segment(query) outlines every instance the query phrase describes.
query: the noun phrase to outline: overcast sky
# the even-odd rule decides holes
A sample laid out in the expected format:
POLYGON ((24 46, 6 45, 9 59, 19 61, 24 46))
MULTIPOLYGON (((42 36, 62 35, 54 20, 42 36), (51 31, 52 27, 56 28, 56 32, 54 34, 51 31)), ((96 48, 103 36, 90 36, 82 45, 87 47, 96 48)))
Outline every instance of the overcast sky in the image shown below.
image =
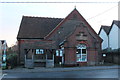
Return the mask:
POLYGON ((0 40, 6 40, 8 44, 9 47, 13 44, 15 44, 15 43, 17 40, 16 39, 20 25, 23 14, 24 16, 38 16, 38 17, 55 17, 55 18, 65 18, 74 9, 75 5, 77 9, 80 13, 88 22, 94 30, 98 33, 101 25, 109 25, 110 26, 112 23, 113 20, 118 20, 118 3, 117 3, 119 0, 2 0, 0 1, 1 3, 0 3, 0 40), (29 1, 29 2, 78 2, 78 3, 2 3, 2 2, 26 2, 29 1), (79 3, 79 2, 83 2, 83 3, 79 3), (84 3, 84 2, 87 2, 87 3, 84 3), (95 3, 92 3, 92 2, 95 2, 95 3), (99 2, 102 2, 102 3, 99 3, 99 2), (97 4, 96 2, 98 2, 97 4), (105 2, 104 4, 103 2, 105 2))

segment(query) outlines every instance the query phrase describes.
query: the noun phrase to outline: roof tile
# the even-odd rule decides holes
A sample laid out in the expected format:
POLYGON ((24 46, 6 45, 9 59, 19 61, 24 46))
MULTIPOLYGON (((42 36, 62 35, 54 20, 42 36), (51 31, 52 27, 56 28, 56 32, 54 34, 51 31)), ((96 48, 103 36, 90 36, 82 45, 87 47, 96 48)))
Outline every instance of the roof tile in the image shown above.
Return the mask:
POLYGON ((22 38, 33 38, 31 39, 38 38, 43 38, 55 28, 63 19, 61 18, 55 18, 41 17, 37 17, 23 16, 20 27, 17 38, 19 39, 22 38))
POLYGON ((111 26, 101 26, 101 27, 106 33, 107 35, 109 33, 110 27, 111 26))

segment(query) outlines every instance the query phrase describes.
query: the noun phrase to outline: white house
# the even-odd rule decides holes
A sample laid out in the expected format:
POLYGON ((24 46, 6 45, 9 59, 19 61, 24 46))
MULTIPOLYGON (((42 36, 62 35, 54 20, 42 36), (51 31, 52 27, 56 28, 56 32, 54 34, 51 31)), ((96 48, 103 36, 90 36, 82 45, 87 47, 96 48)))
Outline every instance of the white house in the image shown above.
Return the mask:
POLYGON ((106 49, 107 47, 108 49, 109 43, 109 38, 108 34, 109 32, 110 26, 104 26, 102 25, 98 34, 99 34, 99 36, 103 39, 102 46, 102 50, 106 49))
POLYGON ((120 64, 119 58, 120 56, 119 52, 120 54, 119 50, 120 52, 120 21, 114 20, 113 20, 112 24, 109 28, 109 26, 101 26, 99 33, 99 36, 103 39, 102 46, 102 54, 106 55, 104 56, 103 57, 105 62, 116 63, 116 64, 120 64))
POLYGON ((111 50, 118 49, 120 48, 120 21, 114 20, 113 21, 111 26, 101 26, 99 33, 98 33, 101 38, 103 39, 102 46, 102 50, 109 48, 113 49, 111 50))
POLYGON ((120 21, 116 21, 114 20, 109 31, 109 45, 110 43, 109 47, 112 49, 116 49, 120 48, 120 21))

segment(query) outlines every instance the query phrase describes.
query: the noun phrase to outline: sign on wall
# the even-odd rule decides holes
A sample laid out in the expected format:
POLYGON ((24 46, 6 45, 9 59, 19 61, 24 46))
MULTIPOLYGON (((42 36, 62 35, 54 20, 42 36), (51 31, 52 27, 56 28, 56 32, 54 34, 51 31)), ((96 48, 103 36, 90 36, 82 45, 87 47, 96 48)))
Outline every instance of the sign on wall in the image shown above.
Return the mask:
POLYGON ((2 76, 2 44, 0 40, 0 80, 2 76))

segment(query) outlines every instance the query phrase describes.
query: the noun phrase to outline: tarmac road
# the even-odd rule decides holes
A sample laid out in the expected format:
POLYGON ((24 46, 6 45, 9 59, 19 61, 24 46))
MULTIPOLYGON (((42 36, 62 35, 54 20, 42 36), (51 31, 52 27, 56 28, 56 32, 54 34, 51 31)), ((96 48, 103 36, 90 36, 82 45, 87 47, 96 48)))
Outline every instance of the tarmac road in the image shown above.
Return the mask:
MULTIPOLYGON (((30 80, 31 77, 33 79, 31 80, 35 79, 33 80, 38 80, 35 78, 39 78, 39 80, 43 78, 48 78, 46 79, 55 78, 77 78, 75 79, 79 78, 77 79, 82 78, 92 78, 91 80, 93 80, 93 78, 102 78, 102 79, 106 80, 108 77, 109 79, 108 80, 113 79, 114 79, 114 80, 118 78, 118 69, 105 69, 107 70, 104 69, 102 70, 87 70, 83 71, 85 70, 81 71, 72 71, 58 72, 42 72, 28 73, 8 73, 4 76, 2 80, 18 80, 19 79, 20 80, 19 78, 25 78, 25 80, 27 80, 28 77, 29 79, 30 80)), ((22 80, 24 79, 21 79, 22 80)))

